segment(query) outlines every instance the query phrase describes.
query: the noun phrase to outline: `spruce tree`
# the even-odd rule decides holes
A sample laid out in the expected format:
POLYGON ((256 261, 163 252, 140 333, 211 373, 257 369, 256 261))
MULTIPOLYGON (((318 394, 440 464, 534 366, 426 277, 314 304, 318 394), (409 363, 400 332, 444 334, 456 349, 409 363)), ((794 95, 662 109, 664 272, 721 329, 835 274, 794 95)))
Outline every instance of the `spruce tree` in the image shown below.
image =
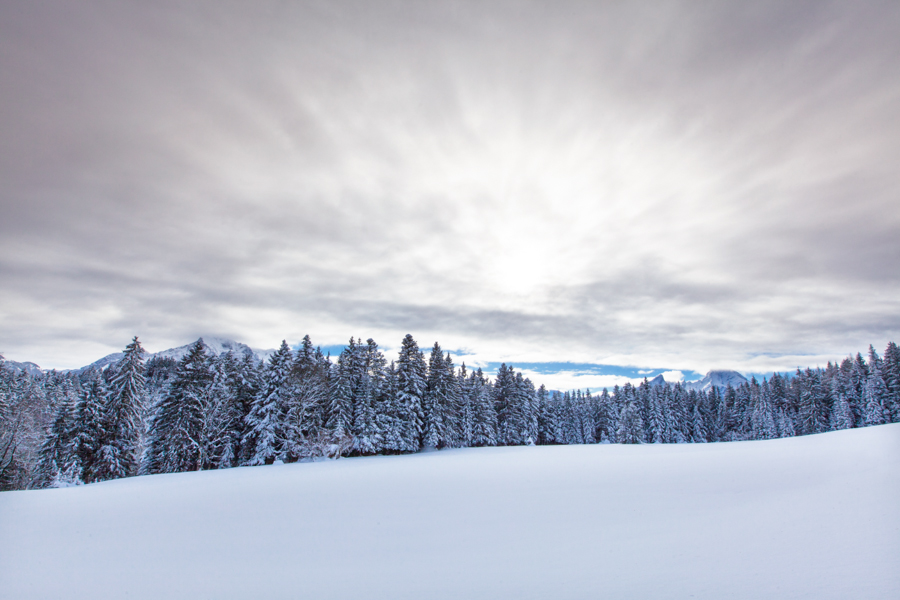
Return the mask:
POLYGON ((886 417, 885 402, 888 396, 888 391, 881 373, 881 366, 880 361, 870 361, 869 370, 865 391, 865 425, 867 426, 883 424, 890 421, 886 417))
POLYGON ((352 435, 354 392, 354 377, 358 359, 355 340, 351 337, 349 346, 345 347, 339 356, 335 367, 331 370, 330 393, 329 407, 327 413, 327 427, 331 435, 336 440, 350 439, 352 435))
POLYGON ((471 446, 498 446, 498 432, 497 416, 493 396, 493 391, 489 382, 484 375, 480 367, 473 373, 471 389, 474 417, 471 446))
POLYGON ((65 400, 58 405, 56 415, 51 426, 47 432, 40 450, 40 457, 36 467, 36 473, 34 479, 34 487, 38 488, 53 487, 58 487, 80 483, 80 473, 77 469, 78 462, 75 455, 74 438, 76 433, 75 424, 75 415, 76 403, 70 400, 65 400))
POLYGON ((251 465, 270 464, 279 458, 283 459, 284 420, 285 406, 290 403, 293 365, 293 353, 284 339, 279 349, 271 357, 262 374, 262 385, 245 420, 245 429, 244 444, 248 449, 249 457, 246 464, 251 465))
POLYGON ((424 358, 412 336, 408 333, 403 340, 397 362, 397 401, 400 420, 403 426, 402 437, 405 452, 414 452, 419 450, 423 441, 424 429, 424 423, 423 404, 426 386, 427 369, 424 358))
POLYGON ((176 367, 175 375, 169 390, 154 409, 148 428, 148 444, 142 462, 141 473, 165 473, 200 470, 204 459, 202 450, 204 421, 204 408, 205 398, 213 381, 210 358, 206 353, 206 348, 201 337, 191 346, 176 367))
POLYGON ((428 448, 442 448, 452 445, 453 440, 454 398, 450 385, 452 377, 452 362, 449 366, 445 361, 443 353, 439 344, 435 342, 429 359, 425 393, 423 401, 424 425, 424 434, 423 445, 428 448))
POLYGON ((381 448, 381 434, 378 423, 376 409, 379 402, 384 382, 384 371, 385 359, 374 340, 369 338, 365 346, 359 345, 357 351, 358 357, 356 361, 358 365, 354 393, 353 431, 354 435, 352 449, 356 454, 365 455, 375 454, 381 448))
POLYGON ((636 398, 629 394, 629 399, 623 406, 618 421, 618 428, 616 434, 616 439, 617 443, 628 444, 639 444, 644 442, 644 426, 636 398))
POLYGON ((380 434, 380 445, 383 452, 390 454, 405 452, 407 447, 404 438, 404 424, 402 418, 403 413, 398 400, 398 378, 395 364, 392 360, 385 372, 385 379, 376 417, 380 434))
POLYGON ((74 456, 77 461, 76 474, 84 483, 91 483, 98 480, 97 467, 103 432, 102 409, 106 402, 107 391, 105 382, 100 372, 95 369, 91 369, 86 372, 82 386, 82 391, 77 402, 75 413, 73 444, 74 456))
POLYGON ((145 387, 143 358, 144 352, 136 335, 131 343, 127 345, 122 360, 115 366, 115 374, 110 384, 109 393, 101 410, 102 433, 99 451, 95 468, 95 475, 98 480, 109 480, 136 475, 138 463, 137 450, 141 427, 141 417, 144 405, 145 387))

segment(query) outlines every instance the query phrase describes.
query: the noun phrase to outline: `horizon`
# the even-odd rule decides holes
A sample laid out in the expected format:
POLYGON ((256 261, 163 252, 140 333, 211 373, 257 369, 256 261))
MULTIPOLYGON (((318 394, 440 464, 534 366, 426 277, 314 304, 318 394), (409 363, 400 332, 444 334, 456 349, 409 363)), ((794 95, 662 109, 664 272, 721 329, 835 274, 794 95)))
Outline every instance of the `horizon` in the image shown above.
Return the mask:
MULTIPOLYGON (((667 384, 699 382, 714 372, 737 373, 749 381, 754 378, 761 382, 777 374, 783 377, 791 377, 799 370, 824 368, 828 363, 838 365, 845 359, 864 353, 862 349, 828 361, 823 364, 799 364, 792 369, 776 371, 754 372, 723 368, 696 371, 676 370, 658 367, 652 368, 630 365, 616 365, 552 361, 532 362, 487 361, 470 352, 442 347, 443 352, 451 356, 457 368, 464 364, 470 370, 479 368, 489 377, 494 377, 502 363, 521 372, 538 386, 545 385, 548 390, 563 392, 579 390, 595 393, 628 383, 636 386, 646 380, 651 381, 661 375, 667 384)), ((267 348, 252 347, 242 341, 218 336, 207 335, 188 342, 167 348, 145 347, 146 354, 151 355, 188 346, 199 339, 244 344, 265 360, 265 355, 275 351, 277 344, 267 348)), ((31 361, 13 360, 0 353, 8 362, 34 365, 45 372, 53 370, 63 372, 82 369, 121 353, 120 349, 81 365, 65 368, 47 367, 31 361)), ((313 345, 334 360, 348 344, 320 345, 313 340, 313 345)), ((400 345, 379 345, 379 350, 383 352, 389 362, 393 360, 400 345)), ((431 344, 419 347, 426 356, 430 352, 431 344)), ((301 344, 297 342, 288 344, 293 351, 298 350, 301 344)))

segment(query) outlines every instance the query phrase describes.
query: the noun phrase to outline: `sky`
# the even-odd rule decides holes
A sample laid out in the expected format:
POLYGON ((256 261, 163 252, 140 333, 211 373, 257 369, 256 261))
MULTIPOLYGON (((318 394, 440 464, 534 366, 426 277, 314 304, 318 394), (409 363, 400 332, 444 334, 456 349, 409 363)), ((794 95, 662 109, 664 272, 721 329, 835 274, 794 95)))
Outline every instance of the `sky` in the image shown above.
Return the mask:
POLYGON ((230 338, 264 349, 308 335, 324 346, 346 343, 350 336, 374 339, 391 355, 408 332, 427 350, 436 341, 474 362, 572 363, 573 383, 593 365, 703 373, 716 367, 756 373, 819 365, 900 337, 900 2, 881 2, 255 2, 0 2, 0 354, 54 368, 76 368, 123 347, 136 334, 151 352, 184 344, 204 334, 230 338))

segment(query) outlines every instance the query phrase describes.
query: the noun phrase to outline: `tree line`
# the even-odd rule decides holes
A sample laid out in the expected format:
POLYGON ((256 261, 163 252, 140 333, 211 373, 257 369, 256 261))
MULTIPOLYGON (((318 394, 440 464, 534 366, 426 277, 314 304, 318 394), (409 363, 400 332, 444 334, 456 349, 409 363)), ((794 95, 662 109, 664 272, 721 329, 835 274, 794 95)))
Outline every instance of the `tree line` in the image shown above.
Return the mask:
POLYGON ((436 342, 427 359, 411 335, 405 336, 396 360, 389 362, 373 340, 353 340, 334 361, 305 337, 295 352, 285 341, 265 363, 250 354, 209 354, 201 338, 178 361, 160 356, 144 361, 144 350, 135 336, 119 362, 104 369, 91 368, 79 372, 30 374, 7 367, 0 356, 0 490, 66 486, 138 475, 226 468, 344 456, 411 453, 431 449, 505 445, 619 443, 705 443, 786 437, 900 421, 900 349, 892 341, 881 358, 871 345, 866 359, 860 353, 837 363, 722 389, 694 390, 679 383, 626 385, 595 394, 580 390, 560 392, 538 387, 511 366, 502 365, 494 378, 454 363, 436 342))

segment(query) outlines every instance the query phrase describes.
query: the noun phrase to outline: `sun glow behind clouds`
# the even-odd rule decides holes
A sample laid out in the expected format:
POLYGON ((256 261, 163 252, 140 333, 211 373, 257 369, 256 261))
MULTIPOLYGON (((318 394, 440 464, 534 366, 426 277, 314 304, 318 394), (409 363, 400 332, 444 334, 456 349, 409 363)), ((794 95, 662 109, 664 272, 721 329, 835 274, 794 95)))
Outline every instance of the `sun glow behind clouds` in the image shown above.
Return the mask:
POLYGON ((4 203, 0 256, 5 311, 0 333, 9 356, 53 366, 81 366, 78 348, 107 343, 115 351, 134 334, 174 345, 214 332, 267 348, 310 332, 317 344, 343 344, 352 333, 395 344, 405 334, 480 351, 490 360, 562 360, 703 370, 716 366, 750 371, 773 356, 838 356, 900 334, 897 185, 898 112, 897 11, 814 5, 802 11, 775 6, 745 11, 736 6, 593 4, 464 5, 436 3, 158 5, 122 2, 100 11, 88 2, 58 13, 22 7, 0 19, 0 41, 23 51, 0 54, 5 152, 0 171, 4 203))

